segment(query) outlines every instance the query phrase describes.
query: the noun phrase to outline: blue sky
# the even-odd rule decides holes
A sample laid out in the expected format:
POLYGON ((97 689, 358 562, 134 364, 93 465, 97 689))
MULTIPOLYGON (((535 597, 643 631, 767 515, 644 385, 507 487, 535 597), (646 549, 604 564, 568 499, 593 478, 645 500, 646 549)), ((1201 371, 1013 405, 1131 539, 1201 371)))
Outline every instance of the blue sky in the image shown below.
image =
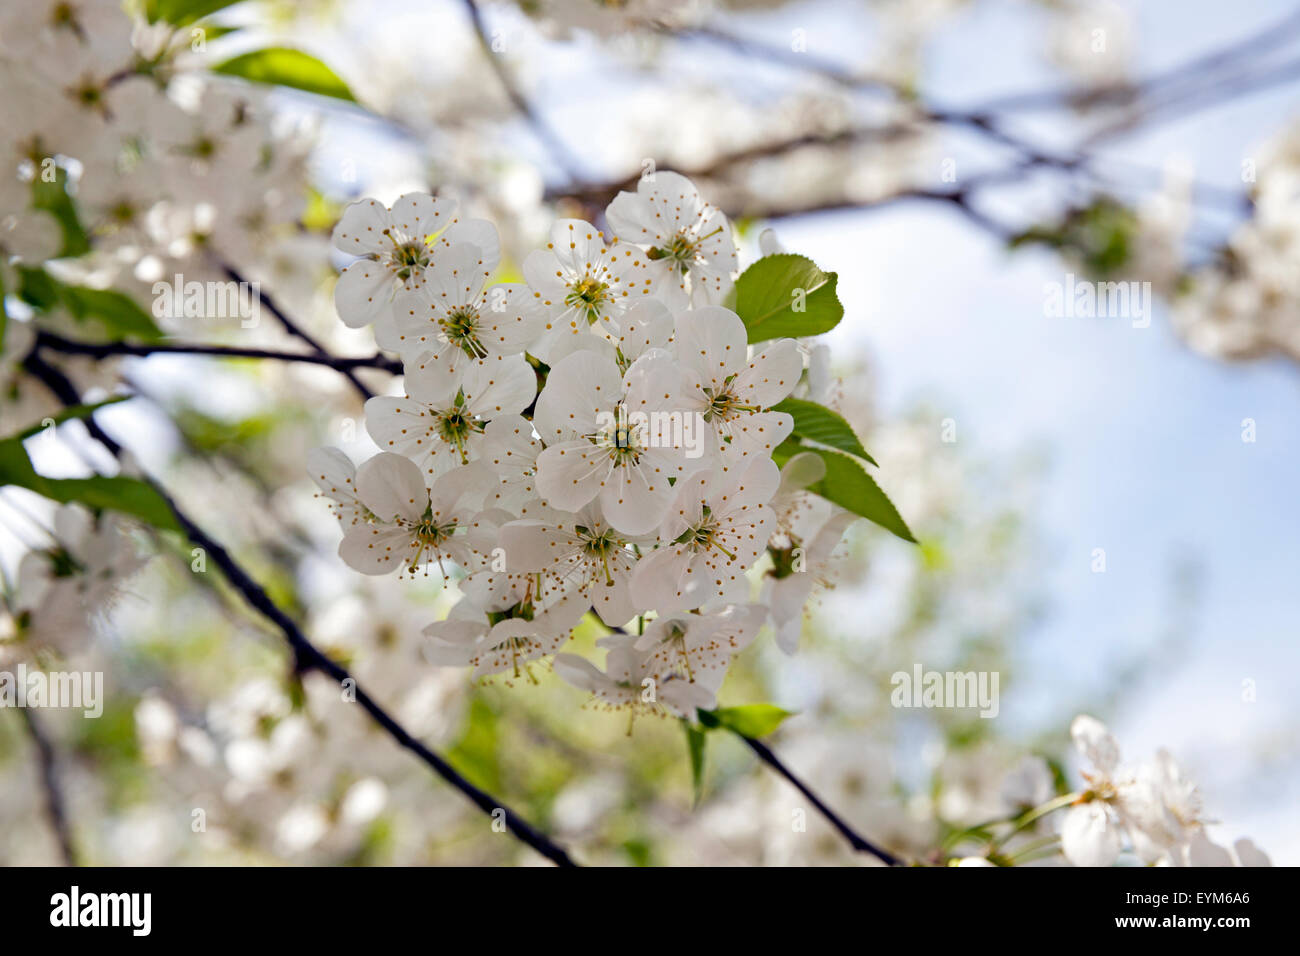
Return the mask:
MULTIPOLYGON (((1046 537, 1052 559, 1028 585, 1049 599, 1049 615, 1029 641, 1027 681, 1003 709, 1008 719, 1031 725, 1061 698, 1101 702, 1120 665, 1174 632, 1183 642, 1176 651, 1156 650, 1150 679, 1107 717, 1134 759, 1166 745, 1199 778, 1211 815, 1226 821, 1217 838, 1250 834, 1280 862, 1300 863, 1300 824, 1292 812, 1300 795, 1300 592, 1293 541, 1300 517, 1296 478, 1300 468, 1300 368, 1278 360, 1232 366, 1195 355, 1177 341, 1161 309, 1146 330, 1121 319, 1046 318, 1043 308, 1044 283, 1063 281, 1066 268, 1050 254, 1008 253, 950 209, 919 204, 782 223, 782 240, 838 272, 848 316, 833 338, 873 354, 885 416, 925 398, 959 423, 959 439, 975 457, 997 457, 1031 442, 1048 442, 1053 460, 1035 522, 1046 537), (1184 560, 1201 569, 1187 613, 1172 614, 1171 573, 1184 560), (1107 573, 1092 573, 1091 553, 1105 548, 1107 573), (1257 422, 1257 442, 1241 441, 1244 418, 1257 422), (1242 681, 1255 680, 1256 702, 1242 702, 1242 681)), ((1022 3, 955 20, 932 47, 925 87, 946 104, 968 104, 998 93, 1057 87, 1025 52, 1037 49, 1022 3)), ((1157 169, 1175 155, 1190 158, 1200 180, 1240 189, 1240 165, 1258 143, 1300 113, 1300 86, 1200 113, 1119 145, 1107 153, 1157 169)), ((1141 76, 1260 28, 1287 12, 1288 4, 1146 0, 1137 5, 1137 74, 1141 76)), ((1070 141, 1041 125, 1044 144, 1062 148, 1070 141)))

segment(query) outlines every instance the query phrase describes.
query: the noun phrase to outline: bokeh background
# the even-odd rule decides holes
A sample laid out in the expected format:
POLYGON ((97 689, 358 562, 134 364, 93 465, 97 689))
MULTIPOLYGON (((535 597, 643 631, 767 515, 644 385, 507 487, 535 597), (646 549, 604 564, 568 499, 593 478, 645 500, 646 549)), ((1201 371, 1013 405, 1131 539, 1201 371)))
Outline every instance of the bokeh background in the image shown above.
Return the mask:
MULTIPOLYGON (((1300 472, 1299 152, 1300 16, 1288 2, 941 0, 481 3, 477 25, 463 2, 248 2, 202 22, 240 27, 180 61, 191 70, 273 40, 315 53, 349 84, 357 104, 223 80, 297 145, 293 229, 223 250, 320 340, 342 355, 374 349, 368 332, 344 329, 333 310, 329 229, 347 200, 424 188, 455 195, 502 230, 507 276, 556 215, 592 216, 649 162, 688 173, 734 220, 751 259, 764 232, 837 274, 847 317, 831 336, 841 406, 880 465, 879 478, 923 544, 919 549, 862 525, 848 539, 841 578, 821 594, 793 659, 764 639, 741 655, 720 697, 724 704, 769 701, 797 712, 772 739, 781 756, 863 832, 913 855, 929 852, 951 829, 1004 813, 1006 778, 1029 753, 1075 776, 1066 728, 1077 712, 1104 718, 1135 759, 1166 746, 1199 784, 1218 838, 1249 835, 1278 863, 1300 863, 1300 666, 1296 475, 1300 472), (933 670, 998 670, 1003 694, 998 718, 890 707, 889 676, 918 662, 933 670), (1070 274, 1151 281, 1157 293, 1148 328, 1123 317, 1065 318, 1045 314, 1045 289, 1070 274)), ((706 783, 697 805, 681 726, 584 710, 582 694, 544 673, 538 684, 480 686, 423 662, 419 632, 455 599, 438 581, 363 580, 334 556, 339 531, 305 477, 306 452, 325 443, 368 454, 358 401, 328 369, 157 356, 79 371, 94 396, 126 380, 140 397, 98 416, 326 647, 471 778, 542 823, 584 861, 617 864, 837 864, 858 862, 819 820, 792 834, 793 792, 732 739, 710 737, 706 783)), ((105 673, 110 701, 98 722, 43 712, 78 861, 106 863, 536 863, 377 731, 325 681, 296 679, 278 640, 174 540, 140 534, 153 558, 91 623, 51 641, 51 655, 105 673)), ((38 749, 15 714, 0 712, 0 862, 56 863, 62 856, 45 808, 38 749)), ((0 545, 9 579, 53 513, 36 495, 0 491, 0 545)), ((48 474, 82 474, 98 454, 77 423, 28 444, 48 474)), ((166 329, 184 339, 250 345, 284 340, 267 325, 166 329)), ((139 263, 83 267, 148 298, 139 263)), ((186 256, 171 244, 154 265, 164 277, 186 256)), ((26 41, 11 28, 0 41, 11 53, 26 41)))

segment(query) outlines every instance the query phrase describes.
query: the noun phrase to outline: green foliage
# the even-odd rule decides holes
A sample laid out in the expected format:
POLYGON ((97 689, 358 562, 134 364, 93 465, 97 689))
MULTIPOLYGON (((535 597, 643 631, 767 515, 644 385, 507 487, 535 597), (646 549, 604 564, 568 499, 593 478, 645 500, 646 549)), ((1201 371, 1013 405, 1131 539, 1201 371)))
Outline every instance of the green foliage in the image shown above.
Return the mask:
POLYGON ((149 314, 129 296, 115 290, 103 290, 65 284, 42 269, 25 268, 20 271, 21 280, 20 297, 35 309, 46 311, 62 307, 79 322, 93 320, 99 323, 110 340, 117 341, 133 338, 148 342, 161 340, 163 335, 149 314))
POLYGON ((233 5, 240 0, 146 0, 145 13, 149 22, 165 21, 176 26, 188 25, 204 17, 233 5))
POLYGON ((256 83, 289 87, 324 96, 355 102, 355 97, 345 83, 325 64, 309 54, 292 48, 271 47, 238 55, 211 68, 213 72, 242 78, 256 83))
POLYGON ((90 251, 89 237, 80 221, 74 203, 66 192, 67 172, 61 168, 56 171, 54 181, 48 182, 42 179, 39 169, 32 186, 32 205, 51 214, 59 223, 63 239, 57 257, 75 257, 83 255, 90 251))
POLYGON ((96 511, 111 510, 140 519, 161 530, 181 530, 167 501, 152 486, 138 479, 125 476, 97 476, 85 478, 52 479, 38 474, 32 465, 20 436, 0 440, 0 486, 14 485, 28 489, 59 503, 78 502, 96 511))
POLYGON ((826 467, 825 477, 809 486, 808 490, 888 530, 905 541, 916 543, 916 539, 889 498, 865 470, 862 464, 853 457, 831 449, 805 445, 794 439, 788 439, 774 451, 773 460, 780 466, 800 452, 810 452, 821 456, 826 467))
POLYGON ((47 428, 72 420, 84 418, 99 409, 128 400, 134 396, 120 395, 96 403, 84 404, 68 407, 36 424, 31 425, 10 437, 22 441, 41 433, 47 428))
POLYGON ((1102 197, 1087 206, 1073 210, 1058 224, 1034 226, 1010 239, 1011 248, 1032 244, 1042 244, 1061 252, 1078 256, 1090 274, 1105 277, 1120 270, 1130 261, 1137 228, 1137 219, 1133 211, 1114 199, 1102 197))
POLYGON ((475 696, 471 701, 463 735, 448 754, 449 759, 466 778, 481 788, 494 792, 500 789, 502 769, 500 755, 500 715, 482 696, 475 696))
POLYGON ((873 465, 877 464, 866 451, 849 423, 838 413, 817 403, 800 399, 788 398, 774 406, 774 410, 790 414, 794 419, 793 436, 830 447, 865 460, 873 465))
POLYGON ((836 293, 837 274, 823 272, 807 257, 791 254, 778 254, 761 258, 744 271, 737 280, 732 297, 732 306, 746 326, 750 344, 781 337, 801 337, 824 333, 835 327, 843 317, 844 311, 836 293))
POLYGON ((682 721, 686 737, 692 777, 692 789, 694 803, 698 805, 701 799, 703 791, 706 748, 707 739, 704 729, 686 720, 682 721))
POLYGON ((760 738, 771 733, 787 718, 794 713, 770 704, 753 704, 707 710, 699 709, 697 715, 701 726, 707 729, 725 728, 745 737, 760 738))

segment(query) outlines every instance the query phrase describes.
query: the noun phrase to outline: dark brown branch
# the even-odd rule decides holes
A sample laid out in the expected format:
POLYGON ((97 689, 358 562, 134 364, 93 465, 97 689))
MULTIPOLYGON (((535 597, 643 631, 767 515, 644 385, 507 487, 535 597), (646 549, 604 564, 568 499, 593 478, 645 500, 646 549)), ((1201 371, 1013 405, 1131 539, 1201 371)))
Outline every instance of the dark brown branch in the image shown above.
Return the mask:
POLYGON ((37 347, 65 354, 105 358, 115 356, 148 357, 154 355, 192 355, 222 358, 246 358, 305 363, 330 367, 345 374, 356 368, 375 368, 397 375, 403 372, 402 362, 380 354, 363 357, 339 357, 318 353, 297 353, 263 349, 208 345, 196 343, 162 343, 136 344, 118 341, 97 343, 77 341, 43 330, 37 334, 37 347))
POLYGON ((815 793, 786 767, 766 745, 759 740, 736 732, 756 756, 792 784, 852 846, 855 851, 871 853, 889 866, 903 865, 904 861, 863 837, 817 797, 815 793))
POLYGON ((77 866, 77 856, 74 848, 66 805, 59 778, 56 753, 39 720, 31 708, 20 708, 27 731, 36 751, 47 816, 57 841, 62 862, 66 866, 77 866))
MULTIPOLYGON (((268 295, 261 293, 259 288, 258 301, 268 309, 290 335, 299 339, 309 346, 318 356, 329 357, 330 353, 313 337, 292 320, 282 308, 268 295)), ((374 397, 374 393, 358 378, 353 368, 337 367, 338 371, 350 382, 362 397, 363 401, 374 397)), ((247 283, 245 277, 230 265, 222 261, 220 266, 227 276, 237 283, 247 283)))

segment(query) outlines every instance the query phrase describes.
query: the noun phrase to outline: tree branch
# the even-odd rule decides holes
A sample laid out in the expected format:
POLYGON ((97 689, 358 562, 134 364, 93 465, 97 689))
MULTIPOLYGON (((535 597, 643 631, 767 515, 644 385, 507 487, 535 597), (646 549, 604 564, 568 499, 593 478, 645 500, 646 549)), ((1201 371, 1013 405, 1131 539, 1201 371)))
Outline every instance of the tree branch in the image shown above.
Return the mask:
POLYGON ((833 811, 804 783, 789 770, 763 742, 734 731, 760 759, 798 789, 849 843, 855 851, 872 853, 889 866, 904 865, 904 861, 858 834, 852 827, 833 811))
MULTIPOLYGON (((329 658, 312 643, 293 620, 277 607, 264 590, 234 560, 222 545, 201 529, 152 478, 143 478, 166 503, 189 540, 205 551, 244 600, 279 629, 293 652, 296 670, 301 673, 317 670, 349 689, 371 718, 401 746, 411 751, 443 779, 457 789, 487 815, 494 818, 500 811, 507 829, 518 839, 558 865, 567 867, 576 865, 565 851, 499 800, 472 784, 440 756, 414 737, 358 684, 346 668, 329 658)), ((25 362, 26 369, 43 382, 67 406, 81 405, 81 397, 69 379, 60 370, 40 358, 38 345, 25 362)), ((122 446, 102 430, 91 414, 84 419, 88 432, 117 457, 123 454, 122 446)))
MULTIPOLYGON (((299 339, 305 343, 319 356, 330 357, 330 353, 313 337, 294 322, 278 305, 273 298, 261 292, 259 287, 258 300, 280 323, 290 335, 299 339)), ((337 369, 347 378, 362 397, 363 401, 374 397, 374 393, 358 378, 353 369, 341 367, 337 369)), ((242 284, 247 282, 244 276, 228 263, 219 260, 220 268, 235 282, 242 284)))
POLYGON ((338 357, 321 353, 297 353, 263 349, 183 343, 162 343, 136 344, 119 341, 96 343, 77 341, 43 330, 37 333, 37 347, 65 354, 103 358, 115 356, 147 357, 160 354, 193 355, 223 358, 245 358, 307 363, 329 367, 344 374, 358 368, 376 368, 398 376, 404 372, 401 361, 380 354, 364 357, 338 357))
POLYGON ((514 108, 519 112, 540 142, 545 146, 557 163, 573 182, 582 181, 581 164, 550 125, 523 94, 501 58, 493 49, 482 14, 475 0, 463 0, 467 12, 483 53, 497 77, 500 84, 514 108))
MULTIPOLYGON (((871 853, 890 866, 902 865, 903 861, 859 834, 847 822, 831 809, 804 783, 778 759, 774 752, 759 740, 748 736, 728 727, 739 738, 765 763, 797 788, 849 843, 855 851, 871 853)), ((628 635, 623 627, 604 625, 609 632, 628 635)))
POLYGON ((65 866, 77 866, 77 857, 72 839, 68 816, 58 774, 56 753, 37 717, 30 707, 19 708, 23 717, 28 735, 36 750, 47 815, 58 844, 61 858, 65 866))

